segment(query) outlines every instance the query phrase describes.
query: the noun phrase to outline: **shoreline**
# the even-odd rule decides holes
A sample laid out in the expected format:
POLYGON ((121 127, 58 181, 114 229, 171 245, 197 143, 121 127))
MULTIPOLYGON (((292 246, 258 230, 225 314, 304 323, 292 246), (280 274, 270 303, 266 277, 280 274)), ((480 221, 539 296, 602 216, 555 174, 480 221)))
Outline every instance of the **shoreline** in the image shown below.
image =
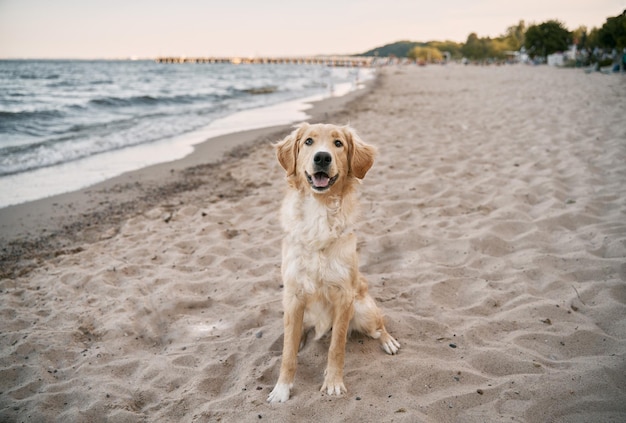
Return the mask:
MULTIPOLYGON (((84 243, 90 243, 112 234, 117 226, 126 219, 157 205, 167 199, 193 190, 212 179, 219 180, 220 166, 243 156, 262 145, 279 140, 289 132, 294 123, 271 126, 229 133, 208 138, 194 145, 191 153, 180 159, 159 163, 124 173, 84 188, 36 200, 0 208, 0 278, 24 274, 35 267, 41 260, 74 251, 84 243)), ((376 75, 371 79, 362 82, 360 87, 341 95, 304 103, 311 106, 302 112, 309 117, 308 121, 315 122, 330 119, 345 109, 347 104, 369 93, 380 75, 376 75)))
MULTIPOLYGON (((298 97, 290 98, 295 94, 288 89, 277 97, 253 96, 236 100, 222 112, 206 115, 203 122, 178 116, 180 124, 171 120, 177 114, 172 110, 164 115, 164 123, 155 126, 147 133, 153 133, 147 139, 135 133, 137 141, 149 139, 154 141, 132 143, 133 135, 113 124, 103 133, 84 137, 85 158, 69 141, 59 143, 58 151, 43 145, 40 150, 26 152, 17 150, 16 157, 7 152, 5 173, 0 179, 0 208, 20 204, 85 188, 134 170, 183 158, 193 152, 195 145, 222 135, 301 121, 307 118, 306 110, 310 108, 311 103, 331 97, 340 97, 363 86, 359 77, 364 82, 375 77, 375 71, 371 69, 339 73, 327 73, 322 66, 316 66, 314 79, 324 78, 325 88, 320 87, 312 92, 300 92, 298 97), (119 148, 108 148, 96 154, 86 154, 103 148, 86 140, 100 137, 103 146, 116 146, 115 138, 124 139, 129 138, 130 145, 119 148), (65 156, 77 156, 77 160, 61 161, 65 156), (29 165, 35 167, 22 172, 18 169, 29 169, 29 165), (57 160, 62 162, 47 166, 57 160), (189 122, 195 122, 192 130, 189 122)), ((182 89, 185 94, 180 97, 186 99, 185 95, 194 97, 194 87, 187 86, 182 89)), ((167 96, 163 97, 153 93, 156 101, 167 103, 167 96)), ((142 97, 131 97, 133 103, 142 103, 142 97)), ((137 128, 146 123, 140 117, 137 121, 137 128)), ((183 116, 196 116, 187 109, 183 116)), ((93 129, 101 130, 105 127, 96 125, 93 129)), ((246 67, 248 73, 253 72, 251 67, 246 67)), ((93 98, 88 104, 99 101, 93 98)), ((75 116, 68 118, 68 125, 75 116)), ((217 100, 215 107, 221 108, 217 100)), ((116 96, 110 101, 118 101, 116 96)), ((9 136, 9 144, 14 142, 9 136)), ((136 113, 141 114, 142 110, 138 109, 136 113)))

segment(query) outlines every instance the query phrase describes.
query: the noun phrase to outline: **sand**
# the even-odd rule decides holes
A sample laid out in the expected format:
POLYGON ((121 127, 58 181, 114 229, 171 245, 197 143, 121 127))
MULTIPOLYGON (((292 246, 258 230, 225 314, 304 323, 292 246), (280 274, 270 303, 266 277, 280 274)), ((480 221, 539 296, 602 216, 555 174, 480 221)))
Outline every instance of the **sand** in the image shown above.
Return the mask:
MULTIPOLYGON (((399 356, 386 356, 375 341, 356 334, 348 339, 345 369, 346 396, 332 398, 320 392, 329 339, 311 342, 299 353, 299 366, 291 399, 283 405, 265 403, 278 375, 282 338, 279 205, 284 191, 284 177, 268 141, 281 138, 289 129, 276 128, 223 162, 180 169, 144 185, 145 202, 115 209, 115 219, 93 217, 108 203, 113 192, 136 192, 119 181, 104 190, 91 189, 89 214, 78 203, 63 207, 80 209, 76 231, 58 216, 35 219, 40 225, 61 228, 56 253, 51 242, 43 243, 40 255, 29 253, 26 264, 6 267, 0 282, 0 421, 77 422, 349 421, 354 422, 618 422, 626 420, 626 126, 623 111, 626 81, 621 75, 586 74, 580 70, 522 66, 470 67, 448 66, 386 68, 367 93, 315 119, 355 126, 365 141, 379 146, 380 156, 361 186, 362 219, 357 228, 362 272, 369 277, 370 291, 385 311, 388 331, 403 344, 399 356), (173 190, 169 178, 189 185, 173 190)), ((22 206, 20 229, 4 242, 4 254, 26 239, 36 238, 23 218, 39 213, 34 205, 22 206)))

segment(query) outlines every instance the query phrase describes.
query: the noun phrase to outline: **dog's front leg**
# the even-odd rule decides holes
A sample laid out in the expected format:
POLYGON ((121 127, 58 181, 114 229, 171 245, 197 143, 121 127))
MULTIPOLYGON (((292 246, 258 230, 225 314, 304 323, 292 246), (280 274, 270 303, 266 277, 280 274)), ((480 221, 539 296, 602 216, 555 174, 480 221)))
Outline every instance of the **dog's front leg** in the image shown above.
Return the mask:
POLYGON ((326 391, 327 395, 340 395, 347 391, 343 382, 343 372, 347 335, 350 319, 352 318, 354 311, 352 302, 345 303, 343 302, 334 307, 334 315, 331 342, 328 355, 327 367, 325 371, 325 379, 321 389, 322 392, 326 391))
POLYGON ((286 298, 284 302, 284 338, 282 360, 279 378, 277 383, 268 398, 268 402, 272 403, 277 402, 284 402, 288 400, 290 396, 290 390, 293 386, 294 379, 297 366, 297 355, 302 334, 303 319, 305 303, 294 296, 289 299, 286 298))

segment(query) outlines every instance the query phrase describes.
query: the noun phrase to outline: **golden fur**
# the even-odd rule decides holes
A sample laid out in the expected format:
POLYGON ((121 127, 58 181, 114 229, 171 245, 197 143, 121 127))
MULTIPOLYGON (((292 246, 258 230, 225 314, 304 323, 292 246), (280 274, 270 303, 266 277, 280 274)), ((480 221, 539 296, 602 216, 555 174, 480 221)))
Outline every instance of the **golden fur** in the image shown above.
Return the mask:
POLYGON ((281 211, 281 219, 284 232, 282 262, 284 322, 284 345, 279 380, 268 398, 268 402, 284 402, 289 398, 296 370, 298 349, 303 345, 308 329, 314 328, 317 340, 332 328, 332 333, 324 382, 320 390, 330 395, 340 395, 346 391, 343 381, 343 373, 346 339, 349 331, 356 330, 380 341, 382 348, 389 354, 396 354, 400 345, 385 329, 383 315, 368 292, 367 281, 359 272, 356 239, 352 229, 356 215, 357 202, 355 189, 373 164, 376 150, 362 141, 351 127, 322 124, 311 125, 304 123, 275 146, 278 160, 287 173, 288 190, 281 211))

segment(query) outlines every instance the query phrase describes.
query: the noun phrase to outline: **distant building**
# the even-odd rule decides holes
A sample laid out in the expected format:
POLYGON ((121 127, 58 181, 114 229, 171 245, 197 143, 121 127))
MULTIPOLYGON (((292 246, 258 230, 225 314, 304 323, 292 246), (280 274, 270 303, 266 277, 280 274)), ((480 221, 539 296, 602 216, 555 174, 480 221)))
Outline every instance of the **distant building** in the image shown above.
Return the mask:
POLYGON ((547 56, 547 64, 553 66, 564 66, 567 61, 574 60, 576 59, 577 49, 577 45, 571 45, 567 51, 563 52, 558 52, 547 56))

